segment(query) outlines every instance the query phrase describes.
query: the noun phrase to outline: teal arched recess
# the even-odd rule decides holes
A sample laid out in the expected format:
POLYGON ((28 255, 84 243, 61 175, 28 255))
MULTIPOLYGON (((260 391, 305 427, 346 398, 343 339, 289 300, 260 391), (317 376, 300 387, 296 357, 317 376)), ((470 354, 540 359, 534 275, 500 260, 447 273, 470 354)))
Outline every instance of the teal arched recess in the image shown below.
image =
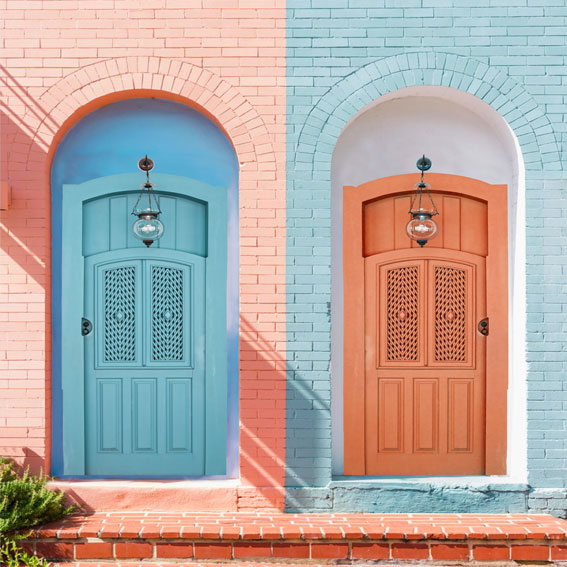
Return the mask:
POLYGON ((63 397, 61 377, 62 361, 61 327, 62 229, 62 198, 64 185, 78 185, 87 181, 114 175, 139 172, 141 183, 143 176, 137 169, 138 160, 147 153, 155 162, 154 174, 167 174, 177 176, 214 187, 226 188, 227 220, 227 318, 227 384, 228 392, 226 477, 236 477, 238 469, 238 161, 233 147, 223 132, 209 119, 196 110, 182 104, 155 98, 133 98, 110 104, 91 112, 71 129, 58 146, 51 169, 52 217, 52 275, 53 348, 52 475, 65 476, 63 449, 63 397))

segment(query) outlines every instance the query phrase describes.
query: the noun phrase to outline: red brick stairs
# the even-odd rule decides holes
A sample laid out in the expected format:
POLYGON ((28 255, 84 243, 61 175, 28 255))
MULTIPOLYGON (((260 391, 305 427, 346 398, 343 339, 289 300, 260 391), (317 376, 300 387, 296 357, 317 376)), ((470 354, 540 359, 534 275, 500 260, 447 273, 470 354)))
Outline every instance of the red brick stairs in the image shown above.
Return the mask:
POLYGON ((412 562, 445 564, 449 562, 549 562, 567 560, 567 521, 546 515, 504 514, 410 514, 400 515, 360 514, 206 513, 192 514, 115 512, 71 516, 58 523, 38 528, 26 545, 39 555, 65 566, 133 567, 139 565, 147 567, 209 564, 213 561, 216 566, 246 562, 247 567, 283 563, 287 565, 370 563, 412 562))

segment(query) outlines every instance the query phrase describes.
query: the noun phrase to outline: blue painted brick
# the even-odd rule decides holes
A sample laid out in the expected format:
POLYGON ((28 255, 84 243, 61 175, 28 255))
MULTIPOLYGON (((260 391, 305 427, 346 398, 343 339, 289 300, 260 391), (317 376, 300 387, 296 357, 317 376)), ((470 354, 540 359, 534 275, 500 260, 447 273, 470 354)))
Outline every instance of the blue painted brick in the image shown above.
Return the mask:
MULTIPOLYGON (((564 198, 567 187, 567 173, 562 170, 567 157, 567 8, 564 0, 310 0, 288 0, 288 63, 287 92, 288 117, 287 260, 288 286, 288 442, 288 486, 312 486, 312 492, 289 494, 292 509, 328 510, 337 505, 334 491, 324 487, 331 480, 329 319, 330 283, 330 201, 331 159, 337 137, 353 114, 365 104, 393 89, 422 84, 446 85, 466 90, 495 107, 512 128, 521 144, 526 171, 527 243, 528 379, 528 462, 531 491, 524 499, 532 509, 560 514, 567 484, 567 319, 567 203, 564 198), (307 454, 314 447, 317 454, 307 454)), ((497 496, 502 509, 517 505, 497 496)))

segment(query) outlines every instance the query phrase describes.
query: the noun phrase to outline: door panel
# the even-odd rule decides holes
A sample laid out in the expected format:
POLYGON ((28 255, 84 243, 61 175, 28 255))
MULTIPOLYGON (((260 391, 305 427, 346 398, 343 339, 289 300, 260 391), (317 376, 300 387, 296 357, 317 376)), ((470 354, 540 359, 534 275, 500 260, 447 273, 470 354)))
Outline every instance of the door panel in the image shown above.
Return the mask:
POLYGON ((422 366, 425 357, 424 344, 425 322, 423 308, 423 298, 425 291, 425 266, 423 262, 410 260, 388 265, 379 265, 372 261, 368 261, 365 299, 368 311, 367 324, 373 328, 377 325, 380 329, 377 347, 379 353, 378 366, 422 366), (373 319, 376 312, 377 320, 373 319), (377 270, 377 274, 372 273, 377 270))
POLYGON ((132 379, 132 399, 131 403, 132 419, 132 431, 133 439, 132 448, 133 452, 156 452, 157 448, 157 380, 154 378, 132 379))
POLYGON ((93 325, 95 341, 85 340, 86 414, 87 421, 86 474, 136 474, 143 465, 144 475, 165 475, 179 470, 186 474, 205 474, 204 437, 204 360, 205 326, 204 298, 205 259, 194 256, 182 263, 178 258, 167 260, 168 252, 161 252, 159 259, 132 260, 121 258, 122 250, 88 257, 85 262, 85 278, 95 282, 94 289, 86 285, 85 296, 85 313, 94 313, 93 325), (97 412, 90 411, 89 407, 97 407, 97 412))
MULTIPOLYGON (((485 306, 484 259, 472 264, 458 263, 439 260, 428 260, 428 298, 427 302, 429 326, 428 349, 428 365, 469 368, 475 366, 476 324, 475 305, 479 307, 478 312, 484 313, 485 306)), ((467 256, 453 251, 452 256, 465 258, 467 256)))
POLYGON ((439 431, 439 379, 415 378, 413 385, 413 398, 414 402, 413 413, 413 449, 414 453, 425 453, 423 452, 436 453, 439 449, 438 443, 439 431))
POLYGON ((507 265, 506 186, 492 186, 468 178, 432 173, 429 177, 438 211, 439 235, 424 248, 416 247, 406 234, 410 195, 407 189, 415 183, 416 175, 403 175, 373 181, 358 187, 344 187, 344 220, 343 257, 345 299, 344 380, 345 474, 409 475, 503 474, 505 470, 507 355, 507 265), (490 317, 490 336, 483 336, 476 330, 479 320, 490 317))
POLYGON ((121 453, 122 451, 122 382, 120 379, 101 379, 96 381, 96 399, 95 403, 96 411, 96 420, 97 450, 101 453, 108 452, 121 453))
POLYGON ((378 345, 366 350, 366 409, 367 435, 366 468, 368 474, 484 474, 484 405, 484 348, 475 349, 476 336, 473 332, 475 317, 479 319, 485 314, 484 259, 461 252, 437 250, 418 260, 405 258, 414 254, 410 249, 365 258, 366 286, 365 297, 367 345, 378 345), (464 455, 463 438, 467 439, 468 454, 464 455))
POLYGON ((100 368, 111 367, 134 367, 141 362, 141 337, 140 328, 142 299, 141 294, 142 277, 140 261, 127 260, 110 264, 102 264, 93 269, 91 264, 85 271, 87 300, 96 306, 96 319, 97 324, 94 328, 96 348, 96 366, 100 368), (90 285, 90 280, 95 280, 95 288, 90 285))
POLYGON ((135 218, 130 215, 138 191, 125 189, 139 186, 139 174, 124 174, 88 181, 80 185, 63 185, 61 268, 63 299, 61 306, 61 374, 63 394, 63 474, 74 476, 169 476, 222 475, 226 473, 227 374, 226 314, 227 220, 226 190, 181 177, 155 174, 166 230, 164 238, 147 249, 131 232, 135 218), (85 334, 81 316, 92 321, 92 332, 85 334))

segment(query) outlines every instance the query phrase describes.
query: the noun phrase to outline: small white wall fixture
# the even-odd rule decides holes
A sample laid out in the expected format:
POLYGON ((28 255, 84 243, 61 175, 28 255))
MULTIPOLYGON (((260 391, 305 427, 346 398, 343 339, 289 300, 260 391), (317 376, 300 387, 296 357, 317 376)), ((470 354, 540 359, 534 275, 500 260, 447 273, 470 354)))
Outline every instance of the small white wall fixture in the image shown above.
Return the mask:
POLYGON ((339 136, 332 158, 332 332, 331 363, 332 387, 332 464, 334 477, 343 475, 343 345, 342 188, 346 185, 358 185, 374 179, 418 171, 414 164, 423 153, 434 163, 431 171, 474 178, 492 184, 508 185, 509 300, 508 454, 506 482, 527 482, 527 369, 525 348, 526 326, 525 252, 525 187, 524 164, 518 140, 506 121, 489 105, 473 95, 450 87, 420 86, 394 91, 372 102, 352 117, 339 136))

